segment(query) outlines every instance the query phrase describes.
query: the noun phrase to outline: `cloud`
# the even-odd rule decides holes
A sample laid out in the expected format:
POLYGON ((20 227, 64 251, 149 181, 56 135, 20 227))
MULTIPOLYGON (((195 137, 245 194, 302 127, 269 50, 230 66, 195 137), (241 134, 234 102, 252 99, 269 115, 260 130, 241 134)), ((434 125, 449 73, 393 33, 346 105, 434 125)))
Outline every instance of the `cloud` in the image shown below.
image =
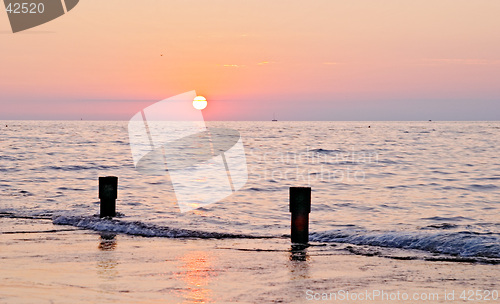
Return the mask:
POLYGON ((224 66, 222 67, 237 68, 244 67, 245 65, 229 64, 225 64, 221 66, 224 66))
POLYGON ((451 58, 435 58, 437 59, 429 58, 421 60, 425 63, 430 64, 438 64, 459 65, 496 65, 500 64, 500 60, 477 59, 451 58))
POLYGON ((73 101, 78 102, 132 102, 136 103, 138 102, 140 103, 145 102, 143 103, 150 102, 155 102, 158 100, 152 99, 97 99, 99 98, 95 99, 89 98, 87 99, 76 99, 73 101))

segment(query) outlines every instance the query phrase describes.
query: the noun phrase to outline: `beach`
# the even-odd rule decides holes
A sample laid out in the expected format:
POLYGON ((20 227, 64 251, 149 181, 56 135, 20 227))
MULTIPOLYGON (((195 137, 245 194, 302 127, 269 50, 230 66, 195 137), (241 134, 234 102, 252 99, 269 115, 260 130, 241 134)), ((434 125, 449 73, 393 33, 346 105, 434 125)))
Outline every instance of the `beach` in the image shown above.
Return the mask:
MULTIPOLYGON (((152 238, 120 234, 100 233, 53 224, 49 221, 1 218, 2 233, 0 259, 2 261, 0 303, 292 303, 466 303, 459 298, 462 291, 498 290, 499 267, 485 264, 414 260, 401 260, 383 257, 354 254, 343 245, 313 246, 303 250, 292 250, 288 239, 257 240, 235 239, 186 239, 152 238), (341 300, 341 294, 357 297, 380 294, 377 298, 362 300, 341 300), (430 298, 427 300, 403 301, 404 294, 430 298), (454 292, 455 300, 445 299, 445 295, 454 292), (333 293, 339 294, 337 300, 330 298, 333 293), (393 300, 382 298, 384 293, 393 300), (395 298, 399 291, 400 299, 395 298), (327 300, 322 299, 327 294, 327 300)), ((475 301, 471 302, 499 303, 492 298, 488 301, 475 301)))

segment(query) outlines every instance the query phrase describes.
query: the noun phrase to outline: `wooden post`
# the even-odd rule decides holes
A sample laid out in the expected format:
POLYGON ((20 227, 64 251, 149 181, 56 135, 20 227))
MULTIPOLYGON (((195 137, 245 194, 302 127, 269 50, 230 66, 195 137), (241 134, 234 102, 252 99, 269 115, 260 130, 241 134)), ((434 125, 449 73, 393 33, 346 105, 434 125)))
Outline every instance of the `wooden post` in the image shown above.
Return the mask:
POLYGON ((307 244, 309 240, 309 215, 311 207, 311 187, 290 187, 290 204, 289 206, 291 214, 291 243, 307 244))
POLYGON ((100 218, 107 217, 112 217, 116 216, 116 201, 117 195, 118 177, 112 176, 106 177, 99 177, 99 187, 100 209, 100 218))

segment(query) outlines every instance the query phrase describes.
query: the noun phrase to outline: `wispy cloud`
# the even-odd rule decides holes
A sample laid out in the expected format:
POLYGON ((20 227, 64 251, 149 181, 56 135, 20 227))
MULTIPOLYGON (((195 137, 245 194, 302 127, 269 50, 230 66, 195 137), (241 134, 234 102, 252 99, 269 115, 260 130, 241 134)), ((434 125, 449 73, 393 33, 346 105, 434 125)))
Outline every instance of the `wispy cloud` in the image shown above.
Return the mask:
POLYGON ((477 59, 458 58, 427 58, 422 60, 424 63, 429 64, 438 64, 459 65, 496 65, 500 64, 500 60, 477 59))
POLYGON ((245 67, 245 65, 231 64, 224 64, 221 66, 231 68, 236 68, 245 67))
POLYGON ((340 63, 336 62, 323 62, 323 65, 337 65, 340 63))
POLYGON ((151 99, 100 99, 98 98, 94 99, 91 98, 87 99, 76 99, 72 101, 79 102, 127 102, 142 103, 146 103, 158 101, 159 100, 151 99))
MULTIPOLYGON (((240 64, 219 64, 218 66, 229 68, 240 68, 245 67, 248 65, 240 64)), ((258 65, 258 66, 262 66, 269 65, 277 63, 273 61, 261 61, 263 62, 253 63, 249 64, 249 66, 258 65)))

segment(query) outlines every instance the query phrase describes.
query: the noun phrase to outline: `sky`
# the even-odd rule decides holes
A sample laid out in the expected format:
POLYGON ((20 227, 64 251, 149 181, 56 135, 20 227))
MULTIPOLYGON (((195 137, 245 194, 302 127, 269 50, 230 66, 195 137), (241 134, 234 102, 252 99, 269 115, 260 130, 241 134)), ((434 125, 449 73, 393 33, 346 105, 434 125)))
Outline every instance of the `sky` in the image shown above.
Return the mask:
POLYGON ((0 10, 0 119, 128 120, 140 110, 165 98, 193 90, 207 98, 209 104, 203 113, 206 120, 271 120, 274 114, 281 120, 500 120, 500 0, 379 0, 314 0, 310 1, 282 0, 104 0, 82 0, 75 8, 61 17, 35 28, 13 34, 3 5, 0 10))

